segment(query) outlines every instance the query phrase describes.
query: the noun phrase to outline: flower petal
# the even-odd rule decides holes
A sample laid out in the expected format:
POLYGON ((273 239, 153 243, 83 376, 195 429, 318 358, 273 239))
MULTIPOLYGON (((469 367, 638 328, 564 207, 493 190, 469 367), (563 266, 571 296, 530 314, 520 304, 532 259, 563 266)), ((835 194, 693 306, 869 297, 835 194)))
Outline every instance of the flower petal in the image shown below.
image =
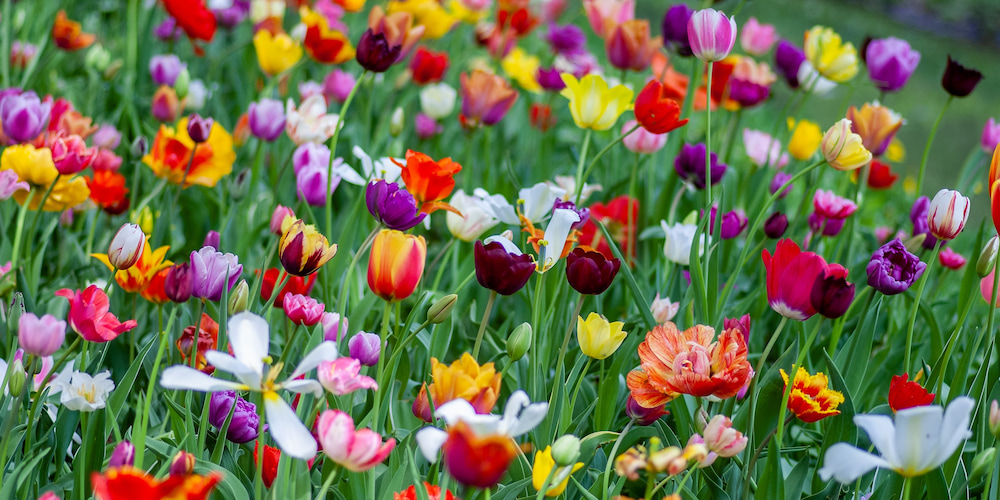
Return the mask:
POLYGON ((856 425, 865 431, 876 448, 886 461, 894 464, 898 463, 898 457, 895 446, 895 440, 896 430, 891 420, 888 416, 880 415, 870 415, 863 414, 855 416, 853 420, 856 425))
POLYGON ((951 456, 964 440, 968 439, 972 434, 969 428, 970 424, 970 413, 975 406, 975 401, 969 397, 961 396, 952 401, 946 408, 940 430, 941 434, 937 446, 937 456, 933 467, 937 467, 946 461, 951 456))
POLYGON ((828 481, 831 477, 843 484, 849 484, 876 467, 889 467, 889 463, 883 459, 850 445, 846 443, 836 443, 829 448, 824 456, 823 467, 818 470, 818 474, 823 481, 828 481))
POLYGON ((438 407, 435 411, 436 416, 445 420, 448 425, 454 425, 458 422, 464 420, 477 414, 471 403, 463 399, 455 399, 438 407))
POLYGON ((317 443, 309 431, 299 419, 294 410, 275 392, 266 392, 264 396, 264 407, 267 421, 269 425, 269 432, 282 452, 294 458, 305 460, 313 458, 317 452, 317 443))
POLYGON ((235 375, 245 384, 252 387, 261 387, 261 377, 252 368, 245 365, 235 358, 227 353, 213 350, 208 350, 204 355, 207 362, 218 369, 235 375))
POLYGON ((293 379, 313 369, 322 362, 335 360, 338 356, 337 345, 332 341, 324 341, 306 355, 299 364, 289 378, 293 379))
POLYGON ((935 467, 933 463, 938 453, 938 442, 941 435, 943 408, 939 406, 919 406, 897 412, 895 422, 895 449, 897 456, 893 464, 904 477, 911 477, 922 474, 935 467))
POLYGON ((269 326, 263 318, 250 312, 242 312, 230 317, 228 328, 230 339, 230 345, 237 360, 252 369, 262 377, 264 360, 268 356, 269 346, 269 326))
POLYGON ((323 394, 323 388, 318 381, 310 379, 304 380, 289 380, 282 384, 282 388, 294 393, 310 393, 318 397, 323 394))
POLYGON ((448 438, 448 434, 443 430, 433 427, 426 427, 417 431, 415 436, 419 449, 425 458, 431 463, 435 463, 438 458, 439 451, 448 438))
POLYGON ((214 392, 226 390, 247 390, 250 388, 245 385, 240 383, 218 379, 185 365, 177 365, 166 368, 161 376, 160 385, 165 388, 170 389, 180 389, 191 390, 201 392, 214 392))

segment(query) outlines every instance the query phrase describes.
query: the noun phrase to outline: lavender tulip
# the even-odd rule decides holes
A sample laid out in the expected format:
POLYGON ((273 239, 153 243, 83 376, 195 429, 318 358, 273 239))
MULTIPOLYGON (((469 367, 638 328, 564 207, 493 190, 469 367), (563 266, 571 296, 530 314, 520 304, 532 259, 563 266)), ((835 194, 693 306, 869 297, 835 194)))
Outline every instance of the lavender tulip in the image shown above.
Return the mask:
POLYGON ((786 40, 781 40, 778 44, 775 53, 775 66, 777 70, 783 77, 791 88, 798 88, 800 84, 798 79, 798 75, 800 68, 806 59, 805 53, 800 49, 790 42, 786 40))
POLYGON ((900 239, 896 238, 875 251, 866 269, 868 276, 868 284, 885 295, 894 295, 904 292, 918 280, 926 268, 926 264, 920 261, 918 257, 907 250, 900 239))
POLYGON ((152 57, 149 63, 149 69, 150 75, 155 85, 161 85, 174 86, 178 76, 186 67, 186 64, 181 61, 178 56, 171 54, 167 55, 156 55, 152 57))
MULTIPOLYGON (((296 173, 296 188, 299 199, 305 201, 312 206, 325 206, 328 191, 332 193, 337 187, 341 181, 341 177, 335 174, 328 180, 328 171, 330 167, 326 165, 320 166, 310 166, 303 168, 296 173)), ((332 169, 337 169, 344 161, 340 158, 336 158, 333 162, 332 169)))
POLYGON ((886 92, 899 91, 906 83, 915 70, 920 60, 920 53, 912 49, 908 42, 894 37, 872 40, 868 45, 865 52, 865 59, 869 75, 876 87, 886 92))
POLYGON ((121 139, 121 134, 112 124, 102 124, 94 134, 90 138, 93 146, 106 150, 114 150, 119 146, 121 139))
POLYGON ((239 264, 237 255, 229 253, 221 253, 211 247, 206 246, 197 251, 192 251, 190 257, 192 280, 191 296, 212 301, 221 301, 224 286, 231 291, 242 272, 243 266, 239 264))
POLYGON ((22 93, 11 92, 5 95, 0 102, 0 120, 2 124, 3 133, 7 136, 8 140, 14 143, 23 143, 31 141, 44 131, 48 124, 52 105, 51 98, 40 100, 34 92, 29 91, 22 93))
POLYGON ((572 24, 561 26, 554 24, 550 24, 547 33, 543 36, 554 53, 562 55, 570 55, 579 53, 586 50, 586 38, 584 32, 578 27, 572 24))
MULTIPOLYGON (((225 437, 230 441, 236 443, 245 443, 255 440, 258 436, 259 417, 257 413, 256 405, 238 396, 235 390, 227 390, 213 393, 210 400, 209 421, 214 427, 221 429, 232 411, 232 418, 225 437)), ((264 429, 269 428, 266 423, 264 429)))
POLYGON ((769 186, 769 190, 771 194, 775 194, 780 190, 779 198, 784 198, 790 191, 793 185, 789 182, 792 178, 792 175, 782 171, 775 172, 775 174, 769 186))
POLYGON ((404 189, 394 182, 388 183, 382 179, 378 179, 369 183, 366 189, 366 203, 369 211, 378 222, 391 229, 405 231, 410 229, 423 221, 427 214, 418 211, 415 201, 411 193, 404 189))
POLYGON ((360 332, 349 340, 349 356, 361 362, 362 365, 371 367, 377 364, 381 352, 379 335, 364 332, 360 332))
POLYGON ((248 123, 251 134, 258 138, 269 142, 274 141, 280 137, 285 128, 286 122, 283 103, 277 100, 265 98, 258 102, 250 103, 248 111, 248 123))
POLYGON ((336 69, 327 74, 323 81, 323 95, 329 100, 334 100, 342 104, 349 95, 356 83, 355 77, 349 73, 343 71, 339 69, 336 69))
POLYGON ((58 319, 49 314, 39 317, 32 313, 23 313, 18 322, 18 343, 27 353, 42 357, 53 355, 62 345, 65 338, 66 322, 58 319))

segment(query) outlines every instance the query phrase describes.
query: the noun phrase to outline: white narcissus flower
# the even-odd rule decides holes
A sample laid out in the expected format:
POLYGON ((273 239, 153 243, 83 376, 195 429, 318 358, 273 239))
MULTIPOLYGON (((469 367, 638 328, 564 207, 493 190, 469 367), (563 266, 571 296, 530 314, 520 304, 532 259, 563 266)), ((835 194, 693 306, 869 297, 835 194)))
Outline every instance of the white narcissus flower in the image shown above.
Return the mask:
MULTIPOLYGON (((382 179, 388 182, 397 182, 401 176, 402 169, 388 157, 373 160, 363 149, 355 145, 352 150, 353 155, 361 161, 362 172, 361 174, 364 178, 363 185, 366 185, 368 181, 376 179, 382 179)), ((394 159, 401 164, 405 164, 405 159, 399 158, 394 159)), ((354 183, 354 182, 345 178, 349 182, 354 183)))
POLYGON ((297 146, 306 142, 323 143, 332 137, 340 123, 339 115, 333 114, 328 114, 325 98, 321 95, 315 95, 303 100, 297 108, 292 99, 287 100, 286 117, 286 131, 288 135, 297 146))
POLYGON ((853 422, 865 431, 880 455, 875 455, 846 443, 837 443, 830 447, 825 454, 822 467, 818 472, 823 482, 832 479, 848 485, 876 467, 890 469, 905 477, 916 477, 936 469, 952 456, 965 440, 972 436, 970 429, 970 413, 975 406, 975 401, 963 395, 953 400, 946 409, 939 406, 919 406, 898 411, 895 415, 895 423, 889 416, 860 414, 854 417, 853 422))
POLYGON ((447 226, 452 235, 461 240, 467 242, 475 241, 484 233, 500 222, 494 215, 484 198, 476 194, 472 196, 467 195, 463 190, 459 189, 453 195, 449 203, 453 207, 459 211, 461 215, 448 211, 446 215, 447 226))
POLYGON ((568 209, 555 209, 543 235, 543 240, 539 242, 539 257, 536 265, 540 272, 544 272, 551 268, 560 259, 573 225, 581 220, 579 215, 576 211, 568 209))
POLYGON ((107 397, 115 387, 114 382, 110 380, 110 371, 105 371, 92 376, 84 372, 74 371, 67 380, 62 380, 61 387, 60 403, 65 407, 74 411, 92 412, 105 407, 107 397))
MULTIPOLYGON (((547 416, 548 402, 531 403, 528 395, 522 389, 511 394, 505 406, 503 415, 479 414, 469 402, 463 399, 457 399, 447 402, 436 409, 435 416, 444 419, 448 426, 453 426, 459 422, 465 423, 478 437, 499 436, 517 437, 531 431, 547 416)), ((441 448, 448 439, 448 432, 434 427, 425 427, 417 432, 415 437, 419 448, 424 457, 431 463, 436 462, 441 448)))
POLYGON ((262 393, 266 419, 270 433, 282 452, 294 458, 306 460, 314 457, 317 452, 316 441, 291 408, 277 392, 282 389, 297 393, 310 393, 318 397, 323 395, 323 387, 316 380, 296 378, 314 369, 322 362, 335 360, 337 356, 336 343, 325 340, 303 357, 300 363, 284 382, 275 381, 281 370, 269 365, 269 326, 263 318, 247 311, 232 316, 229 321, 230 344, 235 356, 220 351, 210 350, 205 353, 205 359, 219 370, 231 373, 237 378, 237 382, 218 379, 185 365, 177 365, 167 368, 161 376, 161 386, 168 389, 184 389, 202 392, 214 392, 228 390, 254 391, 262 393))
MULTIPOLYGON (((665 234, 664 254, 667 259, 681 265, 689 265, 691 249, 697 229, 697 225, 691 224, 677 223, 670 225, 661 220, 661 226, 665 234)), ((704 234, 702 244, 699 249, 699 256, 704 250, 704 244, 706 236, 704 234)))
POLYGON ((439 121, 449 116, 453 111, 455 106, 457 95, 457 91, 446 83, 439 83, 426 85, 420 92, 419 97, 422 112, 435 120, 439 121))

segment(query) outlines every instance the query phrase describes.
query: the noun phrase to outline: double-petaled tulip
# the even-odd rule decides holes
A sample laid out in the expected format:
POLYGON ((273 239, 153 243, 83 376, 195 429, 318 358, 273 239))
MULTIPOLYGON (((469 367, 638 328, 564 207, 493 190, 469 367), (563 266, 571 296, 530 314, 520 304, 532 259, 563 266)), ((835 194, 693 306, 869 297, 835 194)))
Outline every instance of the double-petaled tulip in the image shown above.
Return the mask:
POLYGON ((601 360, 611 356, 619 347, 627 336, 627 332, 622 331, 624 322, 610 322, 602 315, 591 312, 585 321, 582 316, 577 318, 577 336, 581 351, 590 358, 601 360))
POLYGON ((452 210, 449 204, 441 201, 451 195, 455 185, 454 175, 462 170, 462 166, 450 158, 446 158, 436 161, 424 153, 408 150, 406 154, 405 164, 397 164, 402 168, 401 177, 407 189, 413 196, 420 210, 428 214, 442 208, 452 210))
POLYGON ((119 335, 136 327, 138 324, 134 319, 121 323, 115 315, 109 311, 110 307, 108 296, 97 285, 91 285, 83 291, 67 289, 61 289, 55 292, 55 295, 66 298, 69 302, 69 311, 67 317, 70 326, 85 340, 93 342, 109 342, 119 335))
POLYGON ((279 138, 285 128, 286 122, 284 111, 284 105, 278 100, 265 98, 257 102, 250 103, 247 114, 250 133, 260 139, 271 142, 279 138))
POLYGON ((97 148, 88 148, 81 137, 77 135, 61 136, 50 138, 49 145, 54 165, 61 175, 72 175, 81 171, 90 166, 97 155, 97 148))
POLYGON ((326 16, 304 6, 301 10, 301 20, 306 28, 303 43, 306 53, 314 60, 323 64, 339 64, 347 61, 355 56, 355 51, 346 35, 331 26, 326 16))
MULTIPOLYGON (((56 15, 52 28, 51 34, 56 45, 61 49, 67 51, 76 51, 91 46, 95 41, 97 37, 93 34, 83 32, 80 23, 69 19, 66 14, 65 10, 60 10, 56 15)), ((8 57, 5 53, 4 57, 8 57)))
POLYGON ((326 390, 337 396, 349 394, 355 391, 371 389, 377 391, 379 386, 374 379, 360 374, 361 362, 353 357, 343 357, 335 360, 321 363, 317 370, 317 378, 326 390))
POLYGON ((232 290, 242 272, 243 266, 238 261, 238 257, 231 253, 225 253, 219 252, 214 248, 206 246, 197 251, 192 251, 190 257, 192 280, 191 296, 212 301, 220 301, 224 290, 232 290))
POLYGON ((511 295, 522 289, 535 271, 535 263, 529 255, 525 254, 513 243, 508 239, 502 236, 494 236, 486 239, 485 243, 476 241, 474 248, 475 267, 477 280, 483 287, 504 295, 511 295))
POLYGON ((9 93, 0 100, 0 120, 4 134, 9 141, 16 143, 24 143, 33 140, 48 126, 50 119, 52 104, 51 98, 40 100, 34 92, 29 91, 22 93, 9 93))
POLYGON ((622 85, 609 88, 607 83, 601 76, 594 74, 588 74, 580 80, 568 73, 563 73, 562 78, 567 87, 561 91, 561 95, 568 99, 570 111, 576 125, 581 128, 602 131, 611 128, 622 113, 630 109, 633 95, 633 91, 622 85))
POLYGON ((885 295, 893 295, 901 293, 910 288, 916 280, 920 278, 927 265, 908 250, 900 239, 896 238, 882 246, 874 252, 869 263, 866 267, 868 278, 868 284, 885 295))
POLYGON ((383 443, 381 435, 368 428, 356 430, 354 422, 350 415, 338 410, 326 410, 318 417, 317 426, 318 439, 324 453, 330 460, 352 472, 363 472, 371 469, 384 461, 396 445, 395 439, 391 438, 383 443))
MULTIPOLYGON (((698 189, 704 189, 708 180, 706 172, 706 162, 707 146, 703 143, 696 144, 684 144, 674 161, 674 169, 681 177, 694 185, 698 189)), ((715 185, 719 183, 728 169, 727 165, 718 161, 717 155, 713 151, 710 155, 710 162, 711 184, 715 185)))
POLYGON ((666 86, 654 79, 645 86, 636 97, 634 113, 637 122, 647 131, 654 134, 664 134, 683 126, 687 123, 688 119, 680 120, 680 105, 666 86))
POLYGON ((260 68, 267 75, 273 77, 286 71, 293 66, 301 59, 303 51, 302 47, 286 33, 272 34, 268 29, 261 29, 253 36, 253 42, 260 68))
MULTIPOLYGON (((842 393, 828 388, 829 382, 825 374, 818 372, 814 375, 810 375, 804 367, 798 367, 793 379, 788 401, 788 408, 797 418, 806 423, 813 423, 828 417, 841 414, 837 407, 846 400, 842 393)), ((789 378, 785 370, 781 368, 780 373, 787 390, 789 378)))
POLYGON ((605 38, 605 49, 610 63, 616 68, 624 70, 629 69, 640 72, 648 68, 651 63, 653 55, 662 47, 662 37, 650 38, 650 26, 648 20, 637 20, 633 19, 606 29, 605 38))
POLYGON ((763 56, 768 52, 777 39, 776 29, 773 25, 759 23, 755 17, 750 17, 740 31, 740 44, 744 51, 755 56, 763 56))
POLYGON ((970 200, 959 192, 954 190, 941 189, 931 201, 928 216, 928 223, 930 232, 936 239, 948 241, 955 238, 963 230, 968 217, 970 205, 970 200))
POLYGON ((947 61, 947 65, 942 78, 942 87, 951 95, 955 97, 966 97, 973 91, 983 77, 982 73, 975 69, 966 67, 953 60, 949 55, 947 61))
POLYGON ((751 377, 752 370, 748 359, 748 348, 741 332, 736 329, 725 330, 715 339, 715 329, 702 325, 696 325, 682 332, 671 322, 666 322, 647 333, 646 338, 638 347, 641 369, 628 373, 627 383, 632 395, 641 406, 648 408, 659 407, 681 393, 699 397, 713 396, 721 400, 735 396, 751 377))
POLYGON ((811 299, 816 280, 828 275, 846 276, 846 270, 838 264, 827 264, 824 258, 812 252, 802 252, 798 245, 790 239, 783 239, 778 242, 773 256, 767 248, 761 252, 766 271, 766 286, 769 305, 777 313, 790 319, 803 321, 817 313, 811 299))
POLYGON ((298 276, 307 276, 314 273, 334 256, 337 250, 337 244, 329 244, 327 238, 316 230, 315 226, 306 224, 301 220, 294 220, 286 219, 283 223, 283 233, 278 246, 279 259, 286 272, 298 276))
POLYGON ((214 392, 210 398, 209 423, 215 427, 222 429, 231 412, 232 414, 226 436, 229 441, 240 444, 256 440, 259 434, 259 418, 256 405, 240 397, 235 390, 214 392))
POLYGON ((737 36, 737 26, 734 18, 727 17, 724 13, 713 9, 705 9, 694 12, 688 22, 687 31, 689 40, 693 54, 700 59, 707 62, 716 62, 725 59, 733 49, 737 36))
POLYGON ((367 206, 370 214, 380 223, 391 229, 402 231, 406 231, 423 221, 427 214, 420 212, 412 194, 405 189, 400 188, 396 182, 387 182, 380 178, 369 183, 365 193, 367 206))
POLYGON ((502 119, 517 100, 518 94, 504 78, 475 68, 471 73, 461 73, 460 78, 460 92, 462 100, 462 104, 460 120, 465 127, 476 127, 480 125, 491 126, 498 122, 502 119))
POLYGON ((465 400, 478 414, 488 414, 496 404, 501 385, 501 374, 496 372, 494 362, 480 364, 467 352, 449 366, 440 362, 435 358, 431 357, 431 369, 432 383, 422 387, 413 405, 413 415, 429 423, 432 417, 431 408, 441 408, 445 403, 458 399, 465 400))
POLYGON ((855 294, 855 287, 853 283, 846 282, 848 270, 840 266, 830 265, 817 276, 814 282, 810 297, 811 304, 818 313, 828 318, 835 319, 846 313, 852 302, 855 294))
POLYGON ((876 103, 865 103, 859 111, 854 105, 848 109, 847 118, 851 123, 851 130, 860 136, 865 149, 869 150, 873 156, 880 156, 886 151, 898 131, 903 124, 903 119, 899 114, 876 102, 876 103))
POLYGON ((410 296, 416 288, 422 276, 426 258, 426 243, 423 237, 405 234, 399 231, 382 229, 372 242, 368 271, 368 284, 371 291, 384 300, 391 302, 400 301, 410 296))
POLYGON ((607 290, 613 281, 621 265, 620 259, 614 258, 608 259, 601 252, 583 250, 583 248, 576 248, 566 256, 567 262, 566 271, 567 279, 572 288, 581 294, 590 295, 597 295, 607 290))
POLYGON ((447 51, 436 52, 423 47, 418 47, 410 63, 411 77, 414 82, 421 85, 429 83, 435 83, 441 81, 449 65, 449 59, 447 51))
POLYGON ((888 403, 893 412, 915 407, 931 405, 935 398, 935 394, 929 392, 916 381, 909 381, 907 372, 902 375, 894 375, 891 379, 888 394, 888 403))
POLYGON ((873 154, 865 147, 862 137, 858 134, 852 131, 853 126, 851 120, 844 118, 833 125, 824 135, 821 146, 824 157, 831 166, 838 170, 846 171, 855 170, 862 167, 870 162, 873 154))
POLYGON ((960 269, 967 263, 967 259, 965 257, 951 249, 949 246, 939 252, 939 260, 943 266, 949 269, 956 270, 960 269))
POLYGON ((893 37, 872 40, 865 49, 865 63, 868 69, 869 77, 877 88, 885 92, 899 91, 907 82, 919 63, 921 55, 918 51, 912 49, 907 41, 893 37))
POLYGON ((837 83, 843 83, 853 78, 858 73, 858 57, 857 52, 851 43, 843 43, 841 36, 828 27, 816 26, 806 32, 804 49, 806 58, 811 65, 822 77, 837 83))

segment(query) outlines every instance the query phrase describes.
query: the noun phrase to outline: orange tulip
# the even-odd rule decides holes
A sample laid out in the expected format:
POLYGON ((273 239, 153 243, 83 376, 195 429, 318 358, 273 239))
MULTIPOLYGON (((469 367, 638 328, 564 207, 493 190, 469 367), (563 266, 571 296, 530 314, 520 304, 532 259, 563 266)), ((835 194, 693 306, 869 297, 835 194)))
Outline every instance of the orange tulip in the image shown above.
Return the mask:
POLYGON ((93 472, 90 477, 97 500, 127 500, 170 499, 183 499, 190 500, 207 498, 213 489, 224 478, 220 473, 214 472, 206 476, 191 474, 173 474, 161 481, 141 470, 128 466, 108 468, 104 473, 93 472))
POLYGON ((301 19, 306 28, 306 33, 303 41, 303 45, 308 55, 319 63, 332 64, 340 64, 355 57, 355 50, 351 45, 350 40, 342 33, 331 28, 324 16, 304 6, 301 10, 301 19))
POLYGON ((515 103, 519 95, 504 78, 475 68, 471 73, 461 73, 460 78, 460 92, 462 100, 461 113, 459 119, 463 126, 470 128, 474 128, 481 125, 492 126, 501 120, 515 103))
POLYGON ((429 214, 441 208, 458 213, 455 209, 445 202, 441 201, 450 196, 455 186, 454 175, 462 169, 461 165, 447 157, 437 162, 425 154, 409 150, 406 154, 406 161, 404 165, 392 161, 402 168, 401 176, 408 191, 412 194, 419 205, 421 211, 429 214))
POLYGON ((413 293, 421 278, 425 264, 426 250, 426 243, 423 237, 405 234, 396 230, 382 230, 375 238, 371 248, 368 272, 368 283, 371 290, 382 299, 391 302, 403 300, 413 293))
POLYGON ((65 10, 61 10, 57 13, 52 30, 52 36, 55 43, 59 48, 68 51, 74 51, 89 47, 95 42, 96 38, 94 34, 84 33, 79 23, 68 19, 65 10))
POLYGON ((177 123, 176 129, 161 125, 148 154, 141 159, 149 167, 157 177, 165 178, 173 184, 183 184, 184 188, 197 184, 208 187, 214 187, 220 178, 231 173, 236 156, 233 146, 233 138, 217 121, 213 124, 207 141, 196 146, 187 131, 188 118, 186 116, 177 123))
POLYGON ((170 270, 170 267, 166 267, 157 272, 150 280, 148 284, 144 289, 140 291, 140 296, 151 303, 160 305, 171 301, 166 294, 164 287, 165 279, 170 270))
POLYGON ((989 177, 989 181, 992 216, 995 227, 1000 233, 1000 145, 998 145, 995 150, 992 158, 989 177))
POLYGON ((639 72, 643 71, 650 66, 653 56, 662 45, 662 37, 650 38, 650 28, 648 20, 630 20, 616 25, 608 19, 605 30, 605 49, 611 64, 619 69, 629 69, 639 72))
POLYGON ((429 385, 424 384, 413 406, 414 415, 428 423, 432 420, 432 401, 434 409, 454 399, 464 399, 472 404, 478 413, 485 414, 490 413, 495 405, 501 389, 501 375, 496 372, 494 363, 490 362, 479 365, 472 355, 466 352, 449 366, 440 362, 435 358, 431 357, 432 375, 433 382, 429 385))
MULTIPOLYGON (((841 414, 837 408, 845 399, 842 393, 828 388, 828 379, 825 374, 819 372, 815 375, 811 375, 802 367, 798 367, 793 381, 788 403, 788 409, 797 417, 805 423, 814 423, 827 417, 841 414)), ((780 373, 787 389, 788 376, 782 368, 780 373)))

